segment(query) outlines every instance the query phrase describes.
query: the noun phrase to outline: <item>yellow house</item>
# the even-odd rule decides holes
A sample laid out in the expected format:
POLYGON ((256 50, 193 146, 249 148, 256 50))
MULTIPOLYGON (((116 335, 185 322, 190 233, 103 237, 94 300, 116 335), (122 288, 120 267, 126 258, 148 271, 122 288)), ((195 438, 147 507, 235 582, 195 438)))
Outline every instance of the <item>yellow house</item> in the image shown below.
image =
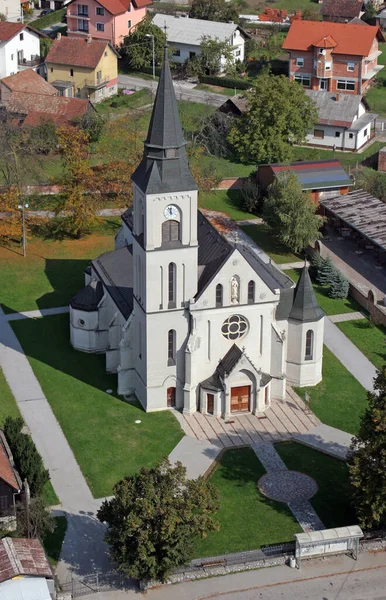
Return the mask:
POLYGON ((63 37, 59 34, 53 43, 46 58, 47 81, 58 90, 60 95, 71 97, 88 98, 94 103, 116 94, 118 90, 118 54, 107 40, 94 40, 89 36, 80 39, 63 37))

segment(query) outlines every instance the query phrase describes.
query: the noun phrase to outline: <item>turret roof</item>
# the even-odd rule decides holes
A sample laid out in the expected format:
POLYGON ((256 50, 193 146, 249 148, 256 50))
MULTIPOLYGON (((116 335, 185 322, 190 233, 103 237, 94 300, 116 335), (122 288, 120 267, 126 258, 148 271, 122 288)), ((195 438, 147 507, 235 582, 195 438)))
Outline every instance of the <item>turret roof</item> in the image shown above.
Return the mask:
POLYGON ((289 315, 289 319, 305 322, 317 321, 324 317, 325 314, 318 304, 315 295, 311 280, 309 275, 308 268, 304 266, 299 280, 295 289, 293 305, 289 315))

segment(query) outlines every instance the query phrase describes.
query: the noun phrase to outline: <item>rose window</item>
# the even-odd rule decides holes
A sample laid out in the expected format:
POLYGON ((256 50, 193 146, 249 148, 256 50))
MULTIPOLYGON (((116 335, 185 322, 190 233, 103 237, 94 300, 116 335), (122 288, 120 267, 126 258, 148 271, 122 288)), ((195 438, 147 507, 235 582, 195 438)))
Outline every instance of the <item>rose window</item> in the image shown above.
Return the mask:
POLYGON ((235 340, 244 336, 247 332, 249 327, 248 322, 244 316, 238 315, 233 315, 224 321, 221 329, 222 335, 226 338, 230 340, 235 340))

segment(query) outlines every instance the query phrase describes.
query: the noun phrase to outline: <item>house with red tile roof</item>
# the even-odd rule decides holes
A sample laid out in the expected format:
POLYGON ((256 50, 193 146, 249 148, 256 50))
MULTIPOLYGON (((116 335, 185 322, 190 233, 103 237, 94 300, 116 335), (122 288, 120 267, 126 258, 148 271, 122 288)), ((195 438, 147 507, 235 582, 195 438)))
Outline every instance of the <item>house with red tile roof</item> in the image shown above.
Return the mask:
POLYGON ((18 72, 27 68, 32 68, 43 75, 43 61, 40 56, 40 39, 46 36, 28 25, 16 22, 0 21, 0 79, 18 72))
POLYGON ((146 15, 147 7, 152 4, 152 0, 71 0, 67 6, 67 33, 68 37, 84 37, 90 34, 93 38, 103 40, 109 41, 113 46, 117 47, 121 45, 125 36, 129 35, 143 19, 146 15))
POLYGON ((349 94, 357 94, 361 95, 367 90, 375 76, 384 66, 376 64, 381 52, 378 47, 378 41, 385 41, 379 27, 362 24, 303 21, 298 20, 292 23, 282 48, 289 53, 289 78, 298 82, 308 89, 349 94))
POLYGON ((95 40, 89 35, 85 38, 74 38, 64 37, 59 34, 51 46, 46 59, 47 80, 64 96, 88 99, 94 103, 98 102, 117 93, 118 89, 118 65, 117 60, 119 55, 108 40, 95 40))
POLYGON ((16 514, 15 499, 20 494, 22 487, 22 483, 14 465, 13 458, 9 446, 3 433, 0 429, 0 529, 11 531, 16 530, 16 514))
POLYGON ((321 10, 323 21, 327 21, 347 23, 353 19, 360 17, 363 12, 362 8, 363 6, 363 0, 323 0, 321 10))

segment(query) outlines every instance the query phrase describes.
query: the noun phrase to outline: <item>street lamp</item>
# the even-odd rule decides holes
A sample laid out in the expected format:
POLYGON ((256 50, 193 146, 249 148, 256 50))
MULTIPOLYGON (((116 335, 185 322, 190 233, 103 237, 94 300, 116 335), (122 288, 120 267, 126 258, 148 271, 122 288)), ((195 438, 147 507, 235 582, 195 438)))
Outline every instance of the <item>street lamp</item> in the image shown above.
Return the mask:
POLYGON ((18 205, 18 209, 21 211, 22 217, 22 228, 23 248, 23 256, 26 257, 26 251, 27 241, 26 237, 25 216, 25 210, 30 206, 28 205, 30 204, 22 202, 24 203, 18 205))
POLYGON ((150 38, 152 38, 152 76, 154 80, 155 78, 155 46, 154 35, 150 34, 146 34, 145 37, 150 38))

